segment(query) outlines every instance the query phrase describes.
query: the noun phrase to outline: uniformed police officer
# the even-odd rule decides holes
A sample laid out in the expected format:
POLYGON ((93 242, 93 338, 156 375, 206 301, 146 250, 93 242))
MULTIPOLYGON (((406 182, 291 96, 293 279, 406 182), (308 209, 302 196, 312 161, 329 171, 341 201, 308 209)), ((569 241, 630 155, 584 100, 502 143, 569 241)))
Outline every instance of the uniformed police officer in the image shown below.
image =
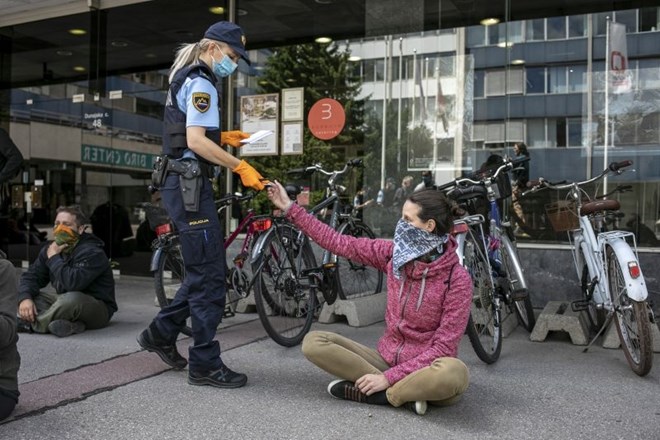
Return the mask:
MULTIPOLYGON (((146 330, 138 336, 138 342, 142 348, 158 354, 164 362, 176 369, 183 369, 187 362, 176 349, 176 339, 187 318, 191 316, 193 343, 189 349, 189 364, 188 383, 195 385, 209 385, 224 388, 242 387, 247 381, 247 376, 230 370, 221 360, 219 343, 213 339, 223 314, 225 303, 225 254, 223 236, 214 204, 211 183, 213 165, 217 164, 228 168, 239 175, 244 186, 259 190, 264 188, 262 176, 244 160, 240 160, 219 147, 220 133, 220 79, 235 72, 240 57, 249 63, 245 47, 245 38, 240 27, 230 22, 222 21, 210 26, 199 43, 183 45, 177 52, 169 77, 170 86, 165 109, 164 124, 163 153, 168 159, 166 166, 167 172, 160 188, 163 203, 179 231, 182 254, 184 258, 186 277, 171 304, 161 310, 146 330)), ((224 132, 222 141, 238 147, 242 132, 224 132)))

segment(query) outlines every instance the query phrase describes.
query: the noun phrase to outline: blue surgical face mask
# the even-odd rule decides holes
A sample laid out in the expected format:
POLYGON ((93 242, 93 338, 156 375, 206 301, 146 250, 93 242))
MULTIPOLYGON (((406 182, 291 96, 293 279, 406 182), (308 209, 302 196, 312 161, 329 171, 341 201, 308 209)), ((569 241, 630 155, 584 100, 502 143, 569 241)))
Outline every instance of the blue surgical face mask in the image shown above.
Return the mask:
POLYGON ((219 77, 225 77, 229 76, 234 73, 238 65, 238 64, 232 61, 230 57, 225 54, 221 51, 223 55, 222 59, 219 61, 217 61, 213 58, 212 68, 214 73, 219 77))

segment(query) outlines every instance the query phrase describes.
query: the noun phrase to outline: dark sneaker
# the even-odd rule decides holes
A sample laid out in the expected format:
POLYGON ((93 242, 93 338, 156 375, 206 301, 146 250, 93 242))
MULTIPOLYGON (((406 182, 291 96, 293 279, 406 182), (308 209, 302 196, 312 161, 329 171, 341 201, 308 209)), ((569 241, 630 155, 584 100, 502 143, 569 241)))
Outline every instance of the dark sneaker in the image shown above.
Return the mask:
POLYGON ((31 323, 20 318, 17 318, 17 332, 22 333, 32 333, 34 332, 31 326, 31 323))
POLYGON ((389 403, 385 391, 380 391, 368 396, 357 388, 354 383, 346 380, 337 379, 339 380, 331 381, 327 388, 329 394, 338 399, 349 400, 361 403, 376 404, 384 405, 389 403))
POLYGON ((177 369, 182 369, 186 367, 187 361, 178 351, 175 344, 169 345, 160 344, 155 341, 151 329, 147 328, 137 337, 137 341, 140 346, 147 351, 156 353, 161 359, 164 362, 171 367, 177 369))
POLYGON ((66 337, 83 332, 86 328, 84 323, 79 321, 59 320, 54 320, 48 324, 48 329, 50 333, 58 337, 66 337))
POLYGON ((192 385, 207 385, 222 388, 236 388, 244 386, 247 381, 247 375, 240 373, 236 373, 223 364, 218 370, 206 372, 201 372, 189 371, 188 379, 188 383, 192 385))
POLYGON ((423 415, 426 413, 427 409, 428 406, 426 401, 411 401, 413 402, 408 402, 404 405, 405 407, 413 412, 418 415, 423 415))

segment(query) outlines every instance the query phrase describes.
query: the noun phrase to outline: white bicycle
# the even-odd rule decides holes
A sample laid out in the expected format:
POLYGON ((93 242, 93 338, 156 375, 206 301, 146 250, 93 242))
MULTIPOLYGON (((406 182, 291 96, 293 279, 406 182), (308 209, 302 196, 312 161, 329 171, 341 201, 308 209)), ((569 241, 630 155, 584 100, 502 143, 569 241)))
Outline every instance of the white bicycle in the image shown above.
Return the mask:
POLYGON ((609 173, 620 176, 633 161, 612 162, 602 173, 586 181, 567 183, 550 183, 542 178, 527 193, 546 188, 557 190, 568 190, 566 200, 546 207, 547 215, 555 231, 567 231, 572 248, 576 271, 581 282, 583 299, 571 303, 573 311, 586 311, 592 327, 599 330, 591 343, 603 332, 610 322, 614 320, 624 353, 631 368, 637 375, 644 376, 651 370, 653 359, 651 325, 654 321, 652 311, 647 302, 647 289, 638 259, 634 233, 618 230, 606 231, 608 218, 616 217, 620 206, 619 201, 605 198, 612 194, 630 188, 620 186, 610 193, 591 198, 583 187, 601 179, 609 173))

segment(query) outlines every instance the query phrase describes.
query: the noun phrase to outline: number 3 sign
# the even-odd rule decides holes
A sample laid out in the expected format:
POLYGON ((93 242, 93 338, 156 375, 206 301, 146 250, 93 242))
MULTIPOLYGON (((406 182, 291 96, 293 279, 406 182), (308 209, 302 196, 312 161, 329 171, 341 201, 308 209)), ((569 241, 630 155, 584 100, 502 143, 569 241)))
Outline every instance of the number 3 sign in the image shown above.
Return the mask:
POLYGON ((317 138, 323 140, 328 140, 337 136, 342 130, 345 124, 345 112, 342 105, 336 100, 329 98, 325 98, 316 102, 309 111, 308 118, 308 126, 312 134, 317 138))

